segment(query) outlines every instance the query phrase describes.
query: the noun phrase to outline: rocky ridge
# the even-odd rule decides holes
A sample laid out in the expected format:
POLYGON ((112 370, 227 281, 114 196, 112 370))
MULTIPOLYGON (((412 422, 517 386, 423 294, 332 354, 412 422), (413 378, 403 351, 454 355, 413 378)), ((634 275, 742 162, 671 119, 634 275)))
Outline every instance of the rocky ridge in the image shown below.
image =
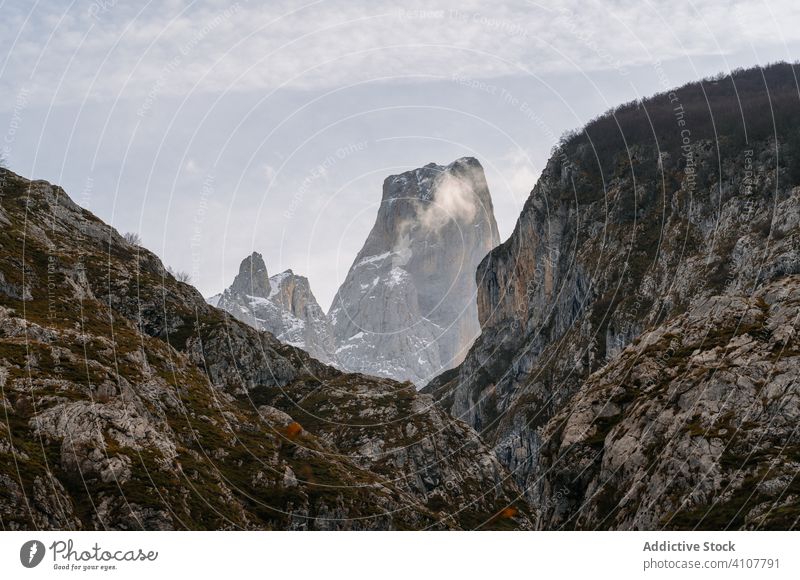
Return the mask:
MULTIPOLYGON (((145 249, 128 243, 113 229, 76 204, 58 187, 42 181, 29 181, 0 168, 0 250, 3 259, 0 310, 0 529, 331 529, 526 528, 530 513, 513 481, 470 428, 439 410, 410 385, 340 372, 207 304, 195 289, 173 278, 157 257, 145 249)), ((266 279, 258 276, 257 289, 267 291, 266 279)))
POLYGON ((766 285, 751 296, 717 296, 701 301, 686 313, 642 335, 609 364, 588 378, 573 399, 545 426, 542 437, 540 497, 559 497, 545 504, 537 525, 542 528, 637 529, 680 528, 721 529, 793 529, 800 523, 800 385, 797 371, 800 366, 800 276, 790 276, 766 285))
POLYGON ((209 298, 208 303, 226 311, 238 319, 258 329, 270 332, 281 342, 303 349, 316 359, 327 364, 334 364, 335 354, 332 332, 327 316, 314 297, 307 279, 288 270, 269 277, 262 255, 254 252, 242 261, 239 271, 231 286, 219 295, 209 298))
MULTIPOLYGON (((530 504, 542 510, 538 527, 637 528, 715 526, 767 528, 787 525, 797 513, 794 482, 783 470, 769 470, 770 461, 796 462, 793 448, 778 446, 771 421, 789 422, 796 412, 795 387, 770 377, 784 375, 793 364, 792 350, 773 350, 768 340, 732 330, 708 304, 729 305, 737 312, 762 296, 758 312, 772 312, 771 284, 794 286, 800 267, 800 172, 800 110, 792 66, 781 64, 687 85, 647 100, 621 106, 561 141, 527 201, 512 236, 480 262, 478 304, 482 333, 461 366, 436 377, 426 388, 450 413, 476 427, 523 489, 530 504), (649 331, 659 336, 686 325, 676 352, 655 372, 649 357, 630 369, 632 343, 649 331), (749 347, 735 370, 708 377, 693 374, 694 356, 712 357, 699 367, 712 372, 714 359, 695 338, 704 325, 713 345, 732 352, 749 347), (732 415, 713 418, 727 390, 737 390, 731 400, 747 405, 760 396, 754 416, 738 408, 732 415), (659 381, 659 389, 627 384, 627 371, 659 381), (754 482, 762 486, 754 500, 742 494, 754 482), (634 454, 631 465, 616 471, 626 452, 634 454), (709 478, 693 493, 705 469, 709 478), (667 429, 667 416, 678 422, 667 429)), ((790 304, 775 303, 776 312, 792 312, 790 304)))

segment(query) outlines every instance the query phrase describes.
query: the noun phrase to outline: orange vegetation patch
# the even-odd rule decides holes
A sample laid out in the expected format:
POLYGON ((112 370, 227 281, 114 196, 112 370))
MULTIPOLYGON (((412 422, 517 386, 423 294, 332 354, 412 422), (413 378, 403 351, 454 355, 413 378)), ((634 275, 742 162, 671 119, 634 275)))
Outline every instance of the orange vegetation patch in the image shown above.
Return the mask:
POLYGON ((291 439, 296 438, 303 430, 302 426, 296 422, 291 422, 286 428, 286 436, 291 439))
POLYGON ((517 516, 519 512, 518 513, 518 509, 512 506, 510 506, 505 508, 499 513, 499 517, 505 519, 509 519, 517 516))

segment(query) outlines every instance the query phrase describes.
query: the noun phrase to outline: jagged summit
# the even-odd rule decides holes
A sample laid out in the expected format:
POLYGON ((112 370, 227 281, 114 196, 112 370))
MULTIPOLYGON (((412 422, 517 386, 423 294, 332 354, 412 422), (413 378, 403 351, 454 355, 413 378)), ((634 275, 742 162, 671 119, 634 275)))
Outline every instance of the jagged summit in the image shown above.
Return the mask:
POLYGON ((290 269, 270 277, 261 253, 254 252, 242 261, 238 274, 230 287, 221 294, 207 299, 208 303, 227 311, 240 320, 258 329, 269 331, 283 342, 303 349, 319 360, 329 364, 334 362, 334 346, 327 317, 314 297, 307 278, 296 274, 290 269))
POLYGON ((337 349, 337 363, 345 369, 412 381, 420 385, 440 371, 458 364, 479 332, 476 304, 475 268, 487 252, 500 242, 490 195, 482 167, 475 158, 465 157, 443 166, 434 163, 385 178, 382 200, 374 226, 332 303, 329 313, 337 349))
MULTIPOLYGON (((469 193, 475 196, 476 209, 480 208, 489 213, 493 213, 491 199, 482 166, 478 160, 472 157, 462 157, 446 165, 440 165, 432 162, 420 167, 386 177, 383 184, 382 202, 400 199, 406 199, 410 203, 414 200, 437 203, 433 198, 438 186, 443 185, 440 180, 447 181, 451 179, 466 182, 470 182, 474 185, 469 193)), ((439 203, 447 205, 454 202, 462 202, 466 205, 460 210, 466 210, 470 200, 465 198, 459 199, 445 199, 444 193, 439 203)))
POLYGON ((306 350, 314 357, 345 370, 411 381, 421 386, 439 372, 458 364, 479 332, 474 272, 479 262, 499 241, 491 198, 481 164, 473 157, 462 157, 445 166, 432 163, 384 179, 382 201, 375 224, 332 303, 327 317, 312 294, 308 280, 290 269, 270 277, 261 253, 255 252, 243 260, 231 286, 221 294, 208 298, 209 303, 225 310, 254 327, 272 332, 278 339, 306 350))
POLYGON ((383 185, 382 201, 375 224, 332 303, 327 317, 318 304, 307 280, 290 269, 270 277, 261 253, 255 252, 243 260, 233 284, 224 292, 207 300, 254 327, 272 332, 278 339, 306 350, 314 357, 345 370, 411 381, 421 386, 439 372, 458 364, 479 332, 474 272, 479 262, 499 241, 491 198, 481 164, 473 157, 462 157, 447 165, 430 164, 385 178, 383 185))
POLYGON ((266 265, 261 254, 255 251, 242 261, 240 265, 239 271, 230 288, 232 292, 262 297, 267 297, 270 292, 270 288, 269 277, 266 265))

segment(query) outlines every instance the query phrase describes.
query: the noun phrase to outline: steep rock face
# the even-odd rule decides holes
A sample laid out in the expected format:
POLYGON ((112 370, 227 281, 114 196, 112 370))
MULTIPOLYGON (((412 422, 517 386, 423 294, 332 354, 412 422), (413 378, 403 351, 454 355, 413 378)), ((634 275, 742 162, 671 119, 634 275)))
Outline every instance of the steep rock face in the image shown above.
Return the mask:
POLYGON ((380 475, 399 489, 417 498, 448 526, 476 529, 527 529, 529 509, 522 495, 500 463, 466 424, 452 419, 428 397, 418 394, 413 386, 361 375, 344 375, 328 382, 329 388, 323 391, 315 381, 297 382, 289 389, 274 389, 258 394, 270 405, 292 413, 297 421, 348 456, 361 468, 380 475))
MULTIPOLYGON (((3 281, 0 291, 0 384, 3 419, 0 423, 0 528, 7 529, 330 529, 525 528, 530 520, 519 491, 492 454, 468 426, 453 419, 403 384, 344 374, 205 303, 195 288, 174 279, 152 252, 128 244, 117 232, 71 201, 61 189, 41 181, 30 182, 0 168, 0 247, 3 281), (437 466, 436 477, 425 477, 426 466, 437 466), (324 413, 345 425, 326 424, 324 413), (385 417, 392 426, 371 419, 385 417)), ((266 291, 266 271, 255 267, 259 279, 251 287, 266 291)))
MULTIPOLYGON (((515 476, 534 506, 559 503, 565 489, 541 491, 543 432, 553 416, 571 407, 572 398, 590 374, 613 362, 639 334, 704 303, 712 296, 743 296, 766 283, 800 271, 800 148, 795 128, 800 124, 800 107, 790 65, 778 65, 767 69, 736 72, 736 77, 689 85, 642 102, 620 107, 564 140, 548 163, 525 206, 511 238, 488 255, 478 268, 478 304, 483 332, 460 367, 439 375, 426 389, 455 416, 472 424, 494 447, 499 459, 515 476)), ((619 526, 654 525, 654 518, 617 520, 619 526)), ((685 461, 694 461, 692 448, 684 448, 685 461)))
POLYGON ((326 315, 317 302, 312 292, 307 278, 294 274, 291 270, 269 277, 263 258, 258 252, 242 260, 239 271, 231 286, 221 294, 208 299, 208 303, 228 312, 238 319, 260 330, 268 331, 281 341, 304 350, 320 361, 329 364, 334 363, 335 351, 331 329, 326 315))
POLYGON ((382 200, 375 225, 333 301, 329 314, 336 344, 338 365, 347 370, 411 381, 421 386, 438 372, 456 365, 461 361, 480 330, 475 299, 477 288, 474 276, 476 265, 499 240, 489 191, 481 165, 474 158, 461 158, 446 166, 433 164, 385 179, 382 200))
POLYGON ((544 528, 621 529, 693 528, 706 529, 791 529, 800 520, 800 429, 800 383, 797 378, 800 367, 800 276, 791 276, 767 285, 751 296, 718 296, 700 302, 688 312, 641 336, 611 363, 587 379, 569 405, 549 422, 543 433, 541 498, 555 498, 559 490, 568 490, 555 501, 544 502, 539 526, 544 528))

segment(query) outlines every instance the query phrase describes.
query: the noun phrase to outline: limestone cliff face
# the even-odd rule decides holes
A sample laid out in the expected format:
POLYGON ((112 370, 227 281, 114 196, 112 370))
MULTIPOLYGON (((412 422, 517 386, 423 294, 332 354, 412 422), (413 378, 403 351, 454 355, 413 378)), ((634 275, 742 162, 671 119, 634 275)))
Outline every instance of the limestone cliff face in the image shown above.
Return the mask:
POLYGON ((612 362, 588 378, 570 403, 550 421, 544 431, 539 496, 558 500, 543 502, 538 525, 543 528, 657 529, 662 527, 692 529, 792 529, 800 515, 800 482, 796 481, 800 446, 800 384, 796 373, 800 365, 800 276, 789 276, 768 284, 749 296, 719 296, 700 301, 685 313, 640 337, 612 362))
POLYGON ((337 349, 337 363, 345 369, 423 384, 437 373, 460 363, 480 330, 476 302, 475 268, 488 251, 499 242, 490 194, 481 165, 474 158, 461 158, 446 166, 431 165, 387 178, 384 183, 382 199, 376 222, 333 302, 329 313, 337 349))
MULTIPOLYGON (((613 365, 636 338, 689 312, 696 312, 716 296, 721 300, 748 300, 753 290, 800 272, 800 147, 796 133, 800 112, 791 66, 781 65, 767 69, 738 72, 737 77, 686 86, 644 102, 621 107, 564 140, 547 165, 526 204, 510 239, 494 250, 479 264, 478 304, 482 333, 461 366, 437 377, 427 388, 455 417, 468 421, 493 445, 500 460, 514 473, 533 506, 561 505, 565 494, 577 499, 601 487, 602 475, 591 484, 579 478, 568 462, 555 459, 568 452, 560 445, 558 421, 573 415, 589 376, 613 365), (545 480, 567 485, 540 487, 545 480)), ((546 514, 540 526, 657 526, 666 503, 645 514, 643 505, 658 493, 689 494, 689 489, 668 488, 666 480, 647 480, 643 472, 630 479, 620 478, 609 484, 611 502, 593 504, 595 512, 546 514), (631 484, 651 486, 646 494, 624 496, 631 484), (625 505, 619 517, 610 512, 625 505)), ((625 390, 632 404, 659 408, 661 392, 625 390)), ((670 448, 672 466, 701 460, 690 445, 670 448)), ((772 364, 764 349, 755 349, 745 368, 772 364)), ((694 507, 711 506, 727 492, 715 486, 694 507)), ((683 383, 698 401, 707 382, 695 380, 683 383)), ((682 349, 673 365, 686 365, 693 352, 682 349)), ((727 332, 709 318, 707 332, 727 332)), ((667 526, 686 525, 688 520, 674 519, 667 526)), ((759 418, 756 433, 770 428, 759 418)), ((597 452, 614 441, 603 439, 597 452)), ((615 447, 614 462, 623 457, 615 447)), ((643 433, 641 445, 650 444, 643 433)))
POLYGON ((334 363, 334 345, 330 326, 326 315, 317 302, 312 292, 307 278, 295 274, 290 270, 269 277, 263 258, 258 252, 254 253, 242 261, 239 272, 231 286, 220 295, 208 299, 209 303, 228 312, 240 320, 260 330, 269 331, 282 342, 303 349, 317 359, 327 364, 334 363))
MULTIPOLYGON (((0 408, 0 521, 3 529, 311 529, 315 530, 529 528, 529 511, 503 467, 470 427, 453 419, 410 386, 383 379, 344 374, 207 304, 195 289, 174 279, 154 254, 129 244, 113 229, 76 204, 59 188, 42 181, 31 182, 0 168, 0 408)), ((309 304, 298 284, 273 284, 258 257, 251 257, 232 290, 255 297, 276 290, 273 298, 295 313, 309 304)))

